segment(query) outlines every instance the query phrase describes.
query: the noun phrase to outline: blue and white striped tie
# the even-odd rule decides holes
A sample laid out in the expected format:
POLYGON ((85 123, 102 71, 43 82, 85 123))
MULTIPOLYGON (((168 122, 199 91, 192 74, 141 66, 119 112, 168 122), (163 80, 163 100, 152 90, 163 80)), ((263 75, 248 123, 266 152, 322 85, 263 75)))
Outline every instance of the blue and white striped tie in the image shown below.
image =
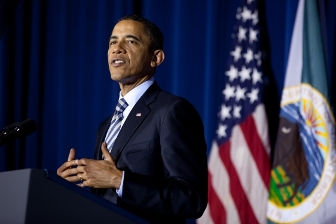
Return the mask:
POLYGON ((124 98, 119 99, 119 100, 115 111, 109 128, 107 134, 105 138, 105 141, 107 145, 107 149, 111 152, 114 142, 121 128, 121 126, 123 118, 123 112, 126 108, 128 105, 124 98))

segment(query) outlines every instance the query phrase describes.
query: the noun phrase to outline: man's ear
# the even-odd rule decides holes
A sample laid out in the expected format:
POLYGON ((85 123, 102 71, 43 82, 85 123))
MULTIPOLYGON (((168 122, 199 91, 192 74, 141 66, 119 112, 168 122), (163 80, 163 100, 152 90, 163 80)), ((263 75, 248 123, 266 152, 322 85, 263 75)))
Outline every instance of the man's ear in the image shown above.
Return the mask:
POLYGON ((153 57, 151 62, 151 66, 154 68, 161 64, 164 60, 165 55, 164 54, 163 50, 155 50, 153 54, 153 57))

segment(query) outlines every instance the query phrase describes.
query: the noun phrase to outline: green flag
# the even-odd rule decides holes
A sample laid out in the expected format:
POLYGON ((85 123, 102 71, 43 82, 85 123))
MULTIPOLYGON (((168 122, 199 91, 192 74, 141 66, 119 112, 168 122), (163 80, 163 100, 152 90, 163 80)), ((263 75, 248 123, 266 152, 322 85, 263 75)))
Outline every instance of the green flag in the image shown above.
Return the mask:
POLYGON ((329 102, 327 77, 317 8, 315 0, 300 0, 298 6, 291 43, 290 51, 281 103, 280 120, 277 140, 274 155, 274 160, 271 173, 270 191, 267 216, 269 221, 277 223, 290 223, 308 220, 320 220, 313 215, 326 200, 334 181, 335 175, 334 164, 336 160, 335 147, 335 121, 330 108, 329 102))

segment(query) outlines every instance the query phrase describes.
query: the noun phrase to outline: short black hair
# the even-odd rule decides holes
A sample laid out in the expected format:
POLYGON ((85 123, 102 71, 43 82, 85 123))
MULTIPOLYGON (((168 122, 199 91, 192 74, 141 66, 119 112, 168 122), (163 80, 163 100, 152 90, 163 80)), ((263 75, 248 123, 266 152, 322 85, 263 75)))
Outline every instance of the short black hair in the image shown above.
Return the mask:
POLYGON ((152 50, 156 50, 159 49, 163 50, 163 47, 164 37, 161 31, 154 23, 147 19, 141 16, 137 15, 129 15, 121 18, 118 22, 125 20, 131 20, 139 22, 143 24, 145 28, 146 35, 147 35, 150 41, 152 50))

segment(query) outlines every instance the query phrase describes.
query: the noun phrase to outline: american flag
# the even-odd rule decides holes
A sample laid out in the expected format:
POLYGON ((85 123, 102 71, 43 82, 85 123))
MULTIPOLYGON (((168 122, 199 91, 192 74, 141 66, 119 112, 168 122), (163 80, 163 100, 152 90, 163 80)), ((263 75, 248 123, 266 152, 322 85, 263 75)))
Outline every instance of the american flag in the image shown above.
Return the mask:
POLYGON ((264 76, 262 69, 262 53, 260 49, 260 27, 256 0, 248 0, 237 10, 236 17, 237 21, 232 36, 233 42, 225 75, 225 82, 222 94, 222 101, 218 115, 218 128, 216 132, 216 137, 213 142, 208 162, 208 169, 209 203, 202 217, 196 222, 209 224, 214 223, 267 223, 266 218, 270 172, 270 150, 267 119, 263 102, 264 76))

